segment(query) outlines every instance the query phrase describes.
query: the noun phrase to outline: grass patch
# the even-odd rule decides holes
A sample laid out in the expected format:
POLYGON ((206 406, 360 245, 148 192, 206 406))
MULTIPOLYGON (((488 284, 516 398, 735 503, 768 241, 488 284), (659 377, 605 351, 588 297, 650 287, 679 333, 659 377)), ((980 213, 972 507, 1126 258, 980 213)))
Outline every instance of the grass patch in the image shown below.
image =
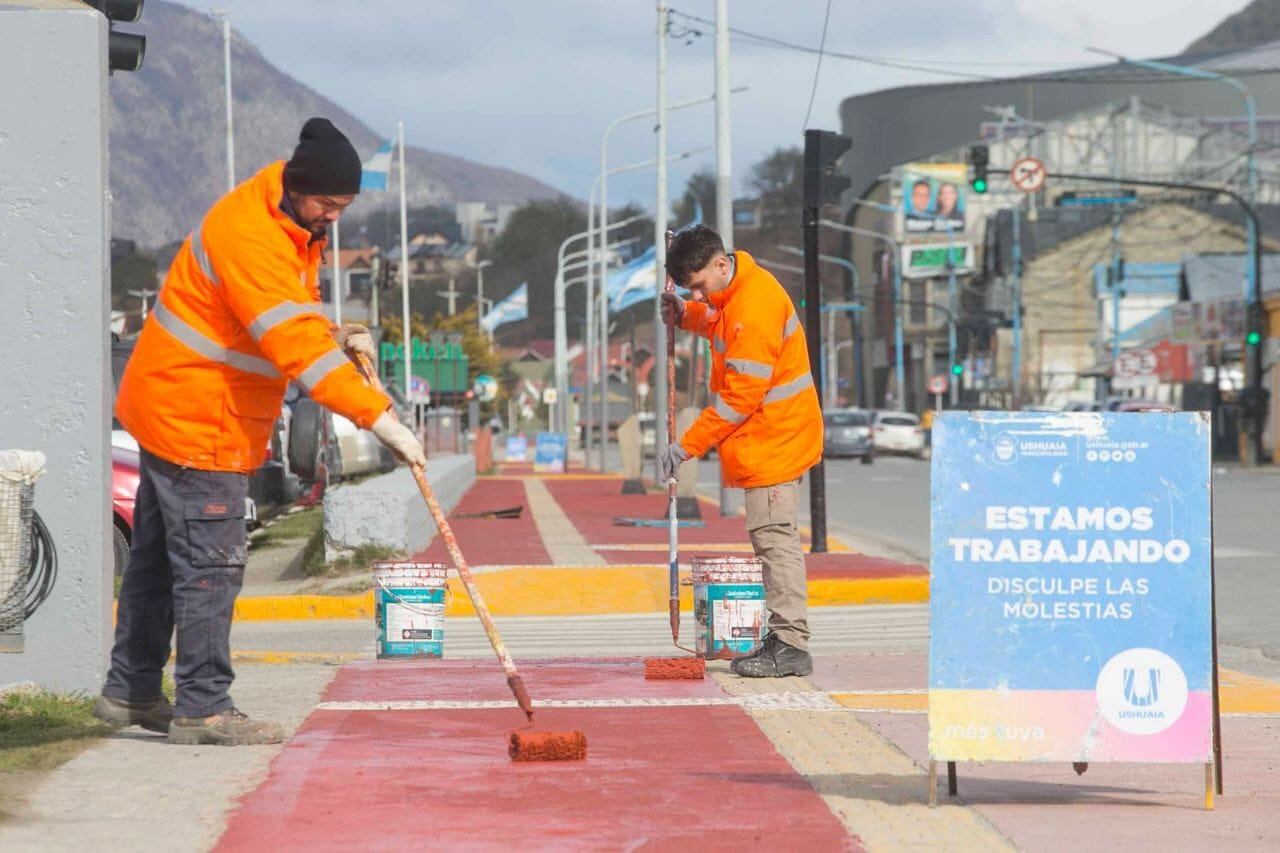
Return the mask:
POLYGON ((112 733, 114 728, 91 717, 93 699, 82 695, 67 695, 41 691, 25 691, 19 690, 0 697, 0 774, 53 769, 71 759, 97 739, 112 733))
POLYGON ((385 546, 373 545, 360 545, 349 555, 341 557, 330 563, 324 563, 323 533, 308 544, 304 558, 303 571, 308 577, 337 577, 354 571, 366 571, 373 561, 400 559, 404 556, 397 550, 385 546))
POLYGON ((290 541, 312 539, 323 531, 323 507, 313 506, 291 514, 279 516, 270 525, 263 528, 261 533, 253 539, 254 548, 269 547, 290 541))

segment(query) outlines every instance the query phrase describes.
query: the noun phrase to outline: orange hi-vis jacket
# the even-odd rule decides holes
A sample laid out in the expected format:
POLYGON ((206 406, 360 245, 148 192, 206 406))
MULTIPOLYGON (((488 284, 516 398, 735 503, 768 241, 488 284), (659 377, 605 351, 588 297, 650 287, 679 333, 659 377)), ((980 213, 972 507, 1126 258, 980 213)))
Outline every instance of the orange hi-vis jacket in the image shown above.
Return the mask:
POLYGON ((709 296, 709 302, 687 302, 681 327, 711 340, 712 359, 711 389, 715 397, 680 440, 682 449, 697 458, 714 446, 719 447, 725 486, 751 488, 775 485, 795 480, 820 460, 823 448, 823 420, 810 368, 805 335, 789 295, 771 274, 759 266, 745 251, 736 251, 734 276, 726 289, 709 296))
POLYGON ((369 388, 354 365, 332 339, 334 326, 320 311, 317 273, 324 245, 282 211, 284 161, 266 167, 219 200, 195 228, 175 258, 126 368, 117 397, 117 417, 144 449, 175 464, 202 470, 248 472, 262 466, 289 379, 296 381, 318 402, 367 429, 390 406, 390 398, 369 388))

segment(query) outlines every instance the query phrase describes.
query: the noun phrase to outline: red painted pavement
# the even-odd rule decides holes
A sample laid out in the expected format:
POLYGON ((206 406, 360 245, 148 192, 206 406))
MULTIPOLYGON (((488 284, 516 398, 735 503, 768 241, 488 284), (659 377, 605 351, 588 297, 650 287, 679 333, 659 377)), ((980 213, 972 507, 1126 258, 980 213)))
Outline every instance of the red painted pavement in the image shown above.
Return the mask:
MULTIPOLYGON (((540 730, 583 730, 588 740, 588 759, 580 762, 513 764, 505 754, 507 733, 523 719, 517 710, 401 711, 315 711, 273 763, 266 782, 242 801, 218 847, 223 850, 543 849, 735 849, 757 847, 804 850, 860 849, 812 788, 780 756, 746 713, 734 706, 715 707, 547 709, 536 712, 540 730)), ((506 689, 497 667, 440 661, 397 665, 353 664, 341 670, 326 699, 389 699, 383 689, 417 698, 448 699, 498 695, 506 689)), ((535 698, 622 694, 682 696, 716 689, 710 682, 644 685, 637 662, 559 662, 521 666, 535 698)))
MULTIPOLYGON (((521 481, 479 478, 451 514, 450 523, 468 565, 548 565, 551 561, 529 509, 525 490, 521 481), (522 505, 526 508, 519 519, 467 519, 456 517, 462 514, 502 509, 522 505)), ((436 536, 427 549, 414 558, 453 565, 442 539, 436 536)))

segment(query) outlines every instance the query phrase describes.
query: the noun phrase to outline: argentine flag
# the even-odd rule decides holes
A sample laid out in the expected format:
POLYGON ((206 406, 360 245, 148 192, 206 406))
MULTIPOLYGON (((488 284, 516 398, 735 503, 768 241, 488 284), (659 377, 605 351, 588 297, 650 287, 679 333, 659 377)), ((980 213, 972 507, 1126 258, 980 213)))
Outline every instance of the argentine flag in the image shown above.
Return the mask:
POLYGON ((361 190, 377 190, 386 191, 388 183, 388 176, 392 159, 393 141, 389 140, 382 144, 372 156, 362 164, 361 190))
POLYGON ((656 260, 654 247, 650 247, 645 252, 622 267, 609 273, 607 289, 610 314, 616 314, 634 305, 647 300, 653 300, 656 292, 656 260))
POLYGON ((500 302, 487 314, 480 321, 480 325, 486 332, 491 333, 498 327, 510 323, 528 319, 528 294, 527 283, 521 283, 511 294, 500 302))

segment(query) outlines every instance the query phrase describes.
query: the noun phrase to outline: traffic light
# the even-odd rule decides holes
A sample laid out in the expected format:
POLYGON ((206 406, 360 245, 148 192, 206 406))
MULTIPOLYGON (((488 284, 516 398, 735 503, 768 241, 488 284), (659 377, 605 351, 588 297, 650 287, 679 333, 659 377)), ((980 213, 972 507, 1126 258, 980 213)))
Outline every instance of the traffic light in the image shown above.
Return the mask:
POLYGON ((1249 303, 1246 314, 1246 345, 1253 347, 1259 346, 1262 342, 1262 330, 1264 325, 1262 305, 1255 303, 1249 303))
POLYGON ((851 147, 852 142, 849 138, 830 131, 809 129, 805 131, 804 170, 804 206, 808 208, 819 208, 826 204, 837 204, 842 193, 851 187, 851 180, 847 175, 835 174, 836 161, 851 147))
POLYGON ((982 194, 986 193, 988 189, 989 148, 985 145, 974 145, 969 148, 969 163, 972 168, 970 183, 972 189, 975 193, 982 194))
POLYGON ((963 364, 958 362, 952 364, 951 368, 951 372, 954 376, 958 377, 962 376, 964 372, 964 368, 963 364))
POLYGON ((108 41, 108 68, 110 72, 118 71, 136 71, 141 68, 145 52, 146 42, 145 36, 133 33, 116 31, 115 26, 117 22, 133 23, 139 20, 143 10, 144 0, 85 0, 86 3, 100 12, 108 19, 110 30, 108 41))

